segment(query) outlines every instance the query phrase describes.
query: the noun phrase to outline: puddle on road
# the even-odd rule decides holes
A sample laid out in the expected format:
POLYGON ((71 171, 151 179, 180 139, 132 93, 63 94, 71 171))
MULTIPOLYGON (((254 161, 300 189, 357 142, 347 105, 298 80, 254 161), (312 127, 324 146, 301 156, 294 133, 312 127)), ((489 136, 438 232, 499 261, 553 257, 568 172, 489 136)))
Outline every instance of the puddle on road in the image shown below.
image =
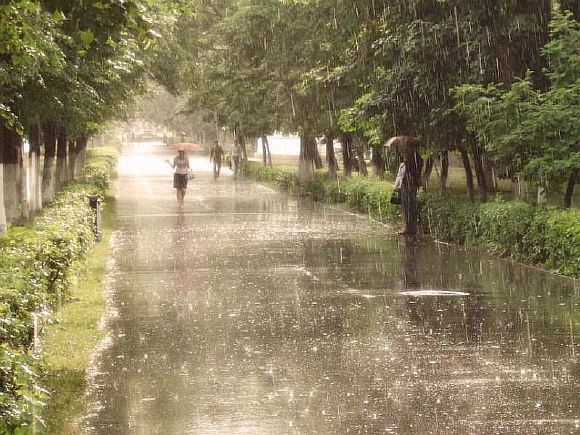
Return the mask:
MULTIPOLYGON (((93 412, 83 420, 87 434, 303 434, 390 433, 407 434, 576 433, 580 432, 579 282, 439 244, 411 245, 389 234, 385 227, 340 211, 262 189, 249 182, 235 183, 226 175, 215 184, 204 171, 190 187, 184 213, 176 212, 170 175, 160 177, 160 156, 148 155, 154 176, 137 178, 120 173, 118 206, 119 226, 114 247, 115 267, 110 273, 110 305, 118 314, 107 319, 110 342, 100 350, 90 382, 89 397, 93 412)), ((121 167, 132 167, 130 156, 121 167)))
POLYGON ((425 297, 452 296, 467 296, 470 294, 463 292, 459 291, 447 290, 423 289, 421 290, 405 291, 399 293, 404 296, 425 297))

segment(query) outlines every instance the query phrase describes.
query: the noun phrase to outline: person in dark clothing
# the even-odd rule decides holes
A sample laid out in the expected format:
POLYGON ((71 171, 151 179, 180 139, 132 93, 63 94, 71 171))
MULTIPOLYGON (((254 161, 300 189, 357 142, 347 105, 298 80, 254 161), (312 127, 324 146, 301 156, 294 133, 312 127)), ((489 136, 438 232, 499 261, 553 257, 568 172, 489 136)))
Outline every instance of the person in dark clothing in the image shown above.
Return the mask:
POLYGON ((214 179, 219 178, 224 152, 223 148, 219 144, 217 140, 216 140, 213 146, 210 151, 210 162, 213 162, 213 167, 214 179))
POLYGON ((400 191, 403 222, 403 229, 400 233, 406 235, 415 235, 418 231, 418 210, 417 193, 421 183, 421 175, 423 168, 423 160, 419 154, 419 150, 422 144, 421 139, 409 136, 400 136, 396 142, 399 152, 402 157, 402 163, 399 168, 395 188, 400 191))

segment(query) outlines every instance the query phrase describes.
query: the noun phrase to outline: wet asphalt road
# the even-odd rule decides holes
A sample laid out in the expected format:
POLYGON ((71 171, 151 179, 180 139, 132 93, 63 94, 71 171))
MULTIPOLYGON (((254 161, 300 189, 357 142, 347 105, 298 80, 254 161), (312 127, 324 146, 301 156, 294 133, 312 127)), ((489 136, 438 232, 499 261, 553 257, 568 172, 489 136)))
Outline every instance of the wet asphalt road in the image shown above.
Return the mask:
POLYGON ((206 157, 192 159, 198 177, 190 186, 183 211, 178 209, 171 184, 171 171, 157 149, 144 146, 126 150, 120 166, 117 212, 118 229, 113 236, 114 251, 107 286, 108 308, 104 324, 108 335, 97 350, 89 380, 90 413, 82 421, 87 434, 187 434, 557 434, 580 433, 580 310, 580 283, 504 261, 432 243, 406 244, 386 227, 359 216, 279 193, 249 181, 234 182, 228 170, 214 183, 206 157))

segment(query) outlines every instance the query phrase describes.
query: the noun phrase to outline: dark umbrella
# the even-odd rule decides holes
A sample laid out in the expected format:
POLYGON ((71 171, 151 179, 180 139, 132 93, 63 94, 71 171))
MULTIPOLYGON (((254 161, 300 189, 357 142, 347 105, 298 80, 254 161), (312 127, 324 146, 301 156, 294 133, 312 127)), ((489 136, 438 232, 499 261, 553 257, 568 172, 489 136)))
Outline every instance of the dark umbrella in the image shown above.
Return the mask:
POLYGON ((393 149, 394 147, 400 154, 412 153, 418 150, 422 143, 421 139, 417 137, 409 136, 394 136, 385 143, 385 147, 393 149))

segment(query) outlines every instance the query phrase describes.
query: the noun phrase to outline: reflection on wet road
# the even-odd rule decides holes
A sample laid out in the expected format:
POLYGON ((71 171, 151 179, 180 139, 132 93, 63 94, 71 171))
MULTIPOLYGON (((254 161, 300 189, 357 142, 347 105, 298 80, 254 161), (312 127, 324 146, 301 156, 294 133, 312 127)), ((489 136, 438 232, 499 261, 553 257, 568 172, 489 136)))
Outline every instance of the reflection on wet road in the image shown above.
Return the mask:
POLYGON ((306 200, 289 197, 248 181, 234 183, 228 171, 214 184, 206 159, 195 159, 197 178, 190 187, 183 212, 178 211, 171 184, 171 172, 157 153, 134 150, 122 158, 118 188, 118 229, 114 236, 114 261, 108 284, 109 310, 106 321, 108 336, 97 353, 90 381, 91 412, 83 421, 88 434, 475 434, 580 434, 580 283, 503 261, 435 244, 409 245, 378 223, 306 200))

